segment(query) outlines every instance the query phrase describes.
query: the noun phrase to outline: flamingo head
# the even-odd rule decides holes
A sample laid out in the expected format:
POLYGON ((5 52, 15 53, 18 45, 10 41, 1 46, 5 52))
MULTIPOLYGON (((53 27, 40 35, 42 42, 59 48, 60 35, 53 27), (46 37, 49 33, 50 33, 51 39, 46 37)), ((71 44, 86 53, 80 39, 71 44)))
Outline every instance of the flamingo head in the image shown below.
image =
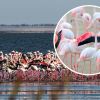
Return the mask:
POLYGON ((61 24, 61 28, 68 29, 72 29, 72 25, 71 24, 67 22, 64 22, 61 24))
POLYGON ((95 28, 99 28, 100 30, 100 12, 95 12, 93 16, 93 24, 97 27, 95 28))
POLYGON ((82 17, 83 22, 87 24, 90 24, 92 20, 91 15, 88 13, 84 13, 82 17))
POLYGON ((74 8, 71 12, 71 16, 79 18, 83 16, 84 11, 83 7, 76 7, 78 8, 74 8))

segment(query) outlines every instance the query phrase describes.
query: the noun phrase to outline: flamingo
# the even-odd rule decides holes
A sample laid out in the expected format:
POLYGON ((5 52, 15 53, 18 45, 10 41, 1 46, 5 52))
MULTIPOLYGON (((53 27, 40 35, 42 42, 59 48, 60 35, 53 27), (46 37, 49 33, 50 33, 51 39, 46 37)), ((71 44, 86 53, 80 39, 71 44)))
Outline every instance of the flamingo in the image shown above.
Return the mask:
MULTIPOLYGON (((84 32, 86 32, 88 28, 87 28, 91 23, 92 21, 91 15, 89 13, 83 13, 83 16, 82 17, 83 26, 84 26, 84 32)), ((80 53, 86 47, 86 45, 80 46, 79 47, 76 47, 76 49, 73 49, 74 50, 74 52, 77 52, 78 51, 80 53)), ((76 65, 77 67, 78 65, 76 65)), ((77 62, 77 61, 74 61, 77 62)), ((75 58, 75 59, 77 59, 75 58)), ((78 68, 76 67, 76 68, 78 68)), ((77 35, 76 35, 77 36, 77 35)), ((75 47, 74 47, 75 48, 75 47)), ((87 51, 87 50, 86 50, 87 51)), ((74 66, 75 67, 75 66, 74 66)), ((77 69, 76 70, 77 70, 77 69)))
MULTIPOLYGON (((83 13, 82 19, 83 25, 84 29, 83 27, 85 33, 86 31, 87 33, 88 28, 92 22, 92 18, 90 14, 85 12, 86 13, 83 13)), ((86 45, 84 45, 80 47, 79 45, 80 48, 78 49, 81 49, 80 52, 82 51, 83 48, 84 49, 86 45)), ((85 62, 84 63, 85 65, 85 62)), ((77 64, 77 66, 78 66, 78 65, 77 64)), ((84 67, 84 66, 83 65, 83 67, 84 67)))
POLYGON ((71 52, 71 48, 74 46, 70 46, 74 43, 72 43, 74 39, 74 34, 71 30, 67 29, 63 29, 62 32, 63 37, 61 41, 60 42, 58 50, 58 54, 62 56, 66 55, 64 54, 67 53, 71 52), (70 35, 67 35, 68 34, 70 35))
MULTIPOLYGON (((63 55, 63 58, 65 58, 65 53, 67 51, 67 52, 70 52, 70 50, 68 50, 68 47, 67 44, 69 45, 68 43, 71 41, 71 38, 72 40, 74 39, 74 34, 71 29, 72 28, 72 25, 69 23, 68 22, 63 22, 63 23, 62 22, 60 26, 57 28, 57 32, 59 32, 58 35, 60 35, 61 34, 61 36, 59 36, 60 37, 60 42, 58 43, 58 41, 56 41, 57 39, 55 39, 56 43, 58 43, 59 44, 57 50, 59 55, 63 55), (60 32, 59 31, 60 31, 60 32)), ((58 38, 55 34, 56 38, 58 38)), ((57 47, 57 46, 55 45, 57 47)), ((59 40, 59 39, 58 39, 59 40)))
MULTIPOLYGON (((83 25, 84 26, 84 32, 86 32, 89 26, 91 25, 92 22, 92 18, 90 14, 85 12, 85 10, 83 8, 78 8, 72 11, 72 15, 74 11, 74 17, 75 17, 75 25, 76 25, 76 38, 77 38, 79 32, 78 32, 78 25, 77 25, 77 20, 78 20, 78 18, 81 18, 82 19, 83 25)), ((80 51, 79 53, 85 48, 85 45, 82 46, 76 47, 76 49, 73 49, 75 52, 80 51)), ((76 56, 75 56, 75 59, 76 59, 76 56)), ((87 50, 86 50, 87 51, 87 50)), ((75 54, 76 55, 76 54, 75 54)), ((76 62, 76 61, 75 61, 76 62)), ((77 66, 78 66, 78 65, 77 66)), ((74 67, 75 67, 75 66, 74 67)))
MULTIPOLYGON (((78 7, 74 9, 71 11, 71 16, 74 17, 75 27, 76 32, 74 33, 76 33, 75 36, 77 38, 79 33, 78 29, 79 29, 77 21, 79 21, 79 19, 82 20, 83 24, 84 23, 85 32, 86 30, 86 28, 85 24, 87 24, 87 21, 88 23, 91 18, 89 14, 85 13, 85 11, 83 7, 78 7)), ((79 56, 79 54, 85 47, 85 45, 81 46, 76 45, 74 41, 74 44, 72 44, 73 48, 71 48, 71 50, 75 55, 75 63, 76 61, 76 55, 78 54, 79 56)))

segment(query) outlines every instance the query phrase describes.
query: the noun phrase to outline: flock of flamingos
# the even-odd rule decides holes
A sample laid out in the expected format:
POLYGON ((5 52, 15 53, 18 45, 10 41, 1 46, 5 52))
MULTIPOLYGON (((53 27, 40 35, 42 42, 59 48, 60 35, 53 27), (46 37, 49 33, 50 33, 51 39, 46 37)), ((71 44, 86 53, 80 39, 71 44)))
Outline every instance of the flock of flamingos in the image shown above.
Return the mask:
MULTIPOLYGON (((86 12, 85 8, 83 7, 78 7, 76 8, 71 10, 70 13, 71 17, 74 19, 75 25, 76 26, 73 26, 68 22, 66 21, 64 17, 66 17, 66 15, 63 17, 62 18, 59 22, 56 28, 54 36, 54 40, 55 44, 59 41, 58 40, 61 41, 57 44, 59 45, 55 45, 55 47, 57 51, 58 56, 63 56, 62 60, 63 62, 66 58, 66 55, 69 53, 79 54, 79 58, 77 59, 75 58, 76 61, 75 62, 73 66, 74 66, 75 72, 79 66, 78 66, 81 61, 83 62, 85 61, 89 61, 90 69, 91 71, 91 59, 96 59, 96 64, 97 72, 99 72, 100 70, 100 43, 98 41, 97 37, 100 37, 100 12, 96 11, 95 7, 94 9, 93 7, 94 12, 93 10, 93 15, 90 14, 86 12), (80 41, 84 40, 84 39, 80 37, 83 35, 79 36, 79 28, 78 21, 82 21, 84 28, 84 35, 87 35, 91 33, 91 36, 94 36, 95 40, 93 44, 91 45, 88 44, 90 43, 83 44, 85 45, 78 46, 78 44, 77 40, 80 39, 80 41), (87 31, 91 28, 95 29, 94 30, 94 32, 91 32, 87 31), (77 28, 75 33, 72 31, 73 27, 77 28), (60 36, 60 40, 59 39, 59 34, 60 36)), ((88 74, 91 74, 91 72, 90 70, 88 74)))

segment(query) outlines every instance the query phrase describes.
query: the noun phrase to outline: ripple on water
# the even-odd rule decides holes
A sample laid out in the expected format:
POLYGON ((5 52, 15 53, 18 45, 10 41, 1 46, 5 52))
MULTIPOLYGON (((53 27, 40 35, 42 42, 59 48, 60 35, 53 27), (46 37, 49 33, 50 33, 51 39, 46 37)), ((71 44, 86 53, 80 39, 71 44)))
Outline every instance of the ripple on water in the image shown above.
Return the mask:
MULTIPOLYGON (((25 100, 33 100, 34 97, 34 100, 39 96, 41 97, 39 98, 43 98, 39 100, 52 100, 49 98, 53 98, 53 99, 57 98, 57 100, 65 99, 68 100, 77 100, 75 99, 79 100, 96 99, 94 100, 100 99, 100 85, 99 85, 96 83, 93 84, 92 81, 90 85, 90 83, 77 83, 79 84, 72 82, 71 83, 59 85, 58 83, 53 83, 55 84, 51 83, 22 83, 18 86, 20 86, 17 91, 16 94, 14 94, 12 95, 16 97, 16 100, 20 100, 19 99, 23 100, 27 99, 25 100)), ((14 83, 1 83, 0 86, 0 100, 2 100, 6 99, 11 98, 12 92, 14 88, 14 83)))

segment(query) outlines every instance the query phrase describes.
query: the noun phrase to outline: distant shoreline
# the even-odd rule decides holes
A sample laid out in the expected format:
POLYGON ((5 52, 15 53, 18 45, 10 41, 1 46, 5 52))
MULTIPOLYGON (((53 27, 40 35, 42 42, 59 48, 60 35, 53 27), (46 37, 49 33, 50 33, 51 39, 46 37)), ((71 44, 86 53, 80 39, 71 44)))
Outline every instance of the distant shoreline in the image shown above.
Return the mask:
POLYGON ((41 34, 44 33, 54 33, 54 31, 30 31, 32 32, 28 31, 0 31, 0 34, 5 34, 6 33, 10 34, 11 33, 16 33, 14 34, 19 33, 23 34, 26 33, 38 33, 36 34, 41 33, 41 34))
POLYGON ((0 25, 0 33, 54 33, 55 25, 44 25, 40 24, 42 25, 0 25))

